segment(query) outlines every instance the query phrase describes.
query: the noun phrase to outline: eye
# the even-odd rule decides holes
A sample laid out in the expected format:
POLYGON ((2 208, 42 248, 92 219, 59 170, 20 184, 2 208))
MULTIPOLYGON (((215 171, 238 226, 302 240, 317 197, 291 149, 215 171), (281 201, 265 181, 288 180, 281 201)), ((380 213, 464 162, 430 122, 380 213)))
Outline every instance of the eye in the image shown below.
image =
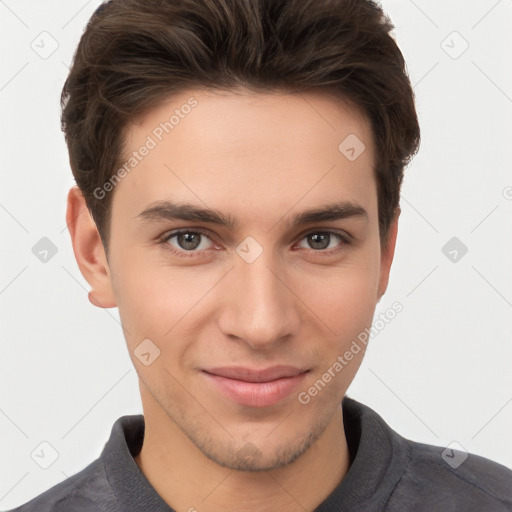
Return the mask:
POLYGON ((310 232, 303 238, 308 246, 300 245, 299 243, 299 247, 308 249, 311 248, 318 252, 320 251, 333 252, 327 250, 338 248, 343 245, 349 245, 350 241, 347 236, 345 236, 340 233, 332 231, 317 231, 315 232, 310 232))
POLYGON ((180 231, 176 231, 166 234, 160 241, 167 249, 174 253, 180 253, 180 255, 188 256, 187 252, 192 254, 215 247, 215 244, 210 239, 207 234, 201 231, 182 230, 180 231))

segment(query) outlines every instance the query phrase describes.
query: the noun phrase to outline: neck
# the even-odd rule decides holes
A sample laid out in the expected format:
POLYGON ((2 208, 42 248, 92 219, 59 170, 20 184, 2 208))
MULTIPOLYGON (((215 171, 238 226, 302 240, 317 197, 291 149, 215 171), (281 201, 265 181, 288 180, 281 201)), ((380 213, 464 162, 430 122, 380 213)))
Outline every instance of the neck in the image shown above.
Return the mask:
POLYGON ((150 399, 144 402, 145 432, 143 447, 140 453, 134 458, 141 471, 163 500, 173 509, 180 512, 211 512, 222 510, 229 512, 269 512, 277 510, 285 512, 296 512, 313 511, 335 488, 347 473, 350 463, 349 453, 344 430, 341 405, 323 433, 299 458, 284 467, 267 471, 239 471, 220 466, 208 458, 199 450, 154 401, 150 399))

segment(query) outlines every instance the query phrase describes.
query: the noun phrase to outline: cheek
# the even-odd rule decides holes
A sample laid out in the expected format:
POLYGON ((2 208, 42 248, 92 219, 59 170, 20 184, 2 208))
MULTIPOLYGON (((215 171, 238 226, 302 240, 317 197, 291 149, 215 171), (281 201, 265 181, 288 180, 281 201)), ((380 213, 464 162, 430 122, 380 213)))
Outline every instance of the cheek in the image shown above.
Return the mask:
POLYGON ((371 323, 376 305, 379 274, 379 268, 377 260, 369 255, 368 259, 361 253, 351 261, 347 261, 336 268, 326 268, 314 273, 302 272, 300 277, 296 277, 298 295, 315 315, 335 334, 335 338, 346 340, 348 336, 355 335, 371 323))
POLYGON ((354 273, 346 279, 340 282, 340 285, 336 292, 332 289, 331 294, 332 300, 325 304, 325 311, 333 325, 333 329, 340 334, 351 335, 367 326, 371 321, 374 313, 376 302, 376 283, 363 279, 358 279, 358 275, 354 273))
POLYGON ((183 339, 181 335, 191 327, 191 319, 197 319, 197 313, 201 311, 201 301, 215 285, 219 278, 216 272, 201 272, 191 267, 172 268, 161 261, 153 261, 149 264, 149 258, 139 259, 132 257, 130 261, 126 260, 117 268, 121 269, 116 276, 116 294, 119 312, 130 346, 139 343, 141 339, 148 338, 153 340, 162 350, 169 345, 169 341, 173 340, 173 351, 178 350, 175 333, 180 332, 179 340, 183 339))
POLYGON ((119 312, 125 331, 125 335, 131 339, 131 343, 136 343, 139 338, 161 337, 172 325, 174 312, 178 313, 177 308, 179 304, 174 304, 173 298, 179 297, 176 289, 180 284, 165 278, 147 259, 137 258, 133 253, 129 256, 121 256, 116 259, 115 272, 112 276, 119 312))
POLYGON ((366 330, 372 322, 376 304, 376 282, 378 275, 371 266, 349 266, 339 270, 335 275, 331 272, 328 279, 316 283, 314 290, 307 295, 307 304, 315 314, 311 321, 314 322, 314 328, 321 329, 324 334, 315 352, 316 369, 302 389, 302 394, 298 398, 301 404, 308 402, 313 411, 332 411, 347 390, 356 375, 365 354, 367 337, 366 330))

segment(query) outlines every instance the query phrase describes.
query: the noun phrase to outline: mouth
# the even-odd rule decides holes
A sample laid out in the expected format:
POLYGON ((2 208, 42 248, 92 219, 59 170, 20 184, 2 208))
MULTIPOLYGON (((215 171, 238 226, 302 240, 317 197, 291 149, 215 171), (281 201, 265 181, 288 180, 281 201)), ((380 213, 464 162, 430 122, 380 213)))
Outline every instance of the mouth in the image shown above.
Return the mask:
POLYGON ((252 407, 266 407, 275 405, 296 390, 309 371, 297 367, 280 365, 262 369, 255 369, 243 367, 228 367, 204 369, 202 372, 214 389, 230 400, 240 405, 252 407))

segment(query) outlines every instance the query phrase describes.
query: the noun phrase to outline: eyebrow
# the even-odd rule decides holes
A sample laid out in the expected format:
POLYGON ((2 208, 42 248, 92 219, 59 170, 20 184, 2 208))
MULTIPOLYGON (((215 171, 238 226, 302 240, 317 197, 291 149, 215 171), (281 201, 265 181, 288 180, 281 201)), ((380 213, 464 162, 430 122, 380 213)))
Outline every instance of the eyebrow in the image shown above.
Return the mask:
MULTIPOLYGON (((157 221, 176 220, 195 221, 209 223, 219 225, 227 228, 232 231, 236 228, 239 223, 238 219, 228 214, 224 214, 216 209, 207 209, 201 208, 189 203, 175 203, 171 201, 157 201, 149 206, 135 217, 145 222, 157 221)), ((348 218, 362 218, 368 220, 368 213, 361 205, 348 201, 341 201, 343 202, 332 203, 313 209, 304 211, 294 216, 291 221, 291 226, 299 226, 312 223, 330 221, 340 220, 348 218)))

